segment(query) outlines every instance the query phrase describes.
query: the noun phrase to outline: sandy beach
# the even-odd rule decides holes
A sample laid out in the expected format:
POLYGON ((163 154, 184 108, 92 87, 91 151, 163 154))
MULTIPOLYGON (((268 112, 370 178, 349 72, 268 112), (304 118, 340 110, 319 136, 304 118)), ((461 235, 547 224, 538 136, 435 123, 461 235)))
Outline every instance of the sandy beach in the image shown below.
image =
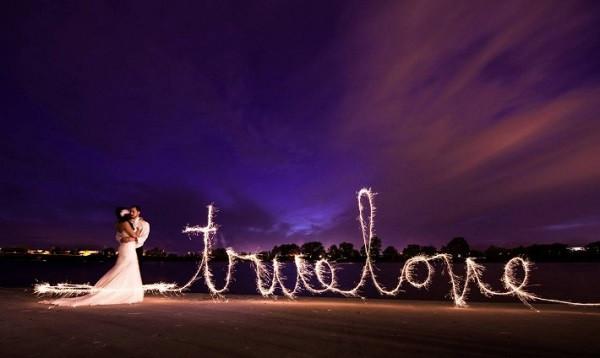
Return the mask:
POLYGON ((358 356, 596 356, 600 350, 600 309, 576 308, 560 305, 537 305, 539 313, 518 304, 473 303, 469 309, 457 309, 448 301, 367 300, 339 298, 264 299, 257 296, 231 296, 225 301, 215 301, 205 294, 189 294, 171 297, 149 295, 142 304, 67 308, 43 306, 30 289, 0 289, 0 304, 3 308, 0 324, 0 357, 48 356, 131 357, 253 356, 313 357, 358 356))

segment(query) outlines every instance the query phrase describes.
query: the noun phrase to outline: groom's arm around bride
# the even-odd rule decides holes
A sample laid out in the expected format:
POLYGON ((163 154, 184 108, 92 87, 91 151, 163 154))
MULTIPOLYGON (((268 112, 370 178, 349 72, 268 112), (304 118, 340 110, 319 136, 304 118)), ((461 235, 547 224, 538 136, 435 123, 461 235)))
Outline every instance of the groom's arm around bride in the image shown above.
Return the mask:
POLYGON ((145 220, 141 216, 141 207, 135 205, 130 208, 130 212, 132 224, 136 232, 139 232, 139 236, 137 237, 136 252, 138 256, 138 261, 141 271, 141 261, 143 254, 143 246, 149 235, 150 231, 150 224, 145 220))

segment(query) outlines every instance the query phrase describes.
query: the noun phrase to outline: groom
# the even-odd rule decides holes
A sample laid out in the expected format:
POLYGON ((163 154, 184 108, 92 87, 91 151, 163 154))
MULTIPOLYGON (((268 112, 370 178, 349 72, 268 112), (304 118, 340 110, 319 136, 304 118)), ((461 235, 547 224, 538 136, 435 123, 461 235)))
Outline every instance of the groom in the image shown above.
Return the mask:
POLYGON ((150 224, 140 216, 141 212, 141 208, 137 205, 133 205, 130 209, 131 223, 135 230, 141 230, 141 234, 139 236, 136 241, 136 252, 138 257, 138 261, 140 268, 141 273, 141 264, 143 253, 143 246, 145 242, 149 235, 150 229, 150 224))

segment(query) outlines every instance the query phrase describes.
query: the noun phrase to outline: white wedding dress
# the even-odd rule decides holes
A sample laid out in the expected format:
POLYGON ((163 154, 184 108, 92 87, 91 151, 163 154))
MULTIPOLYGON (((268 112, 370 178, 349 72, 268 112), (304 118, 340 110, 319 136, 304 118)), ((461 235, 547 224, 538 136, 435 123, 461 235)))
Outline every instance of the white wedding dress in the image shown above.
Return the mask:
MULTIPOLYGON (((114 266, 94 285, 91 293, 77 297, 59 298, 54 300, 42 302, 61 306, 72 306, 70 307, 93 305, 128 304, 135 303, 143 301, 144 293, 136 251, 136 241, 121 243, 118 249, 118 257, 114 266)), ((127 233, 123 232, 122 237, 128 237, 127 233)))

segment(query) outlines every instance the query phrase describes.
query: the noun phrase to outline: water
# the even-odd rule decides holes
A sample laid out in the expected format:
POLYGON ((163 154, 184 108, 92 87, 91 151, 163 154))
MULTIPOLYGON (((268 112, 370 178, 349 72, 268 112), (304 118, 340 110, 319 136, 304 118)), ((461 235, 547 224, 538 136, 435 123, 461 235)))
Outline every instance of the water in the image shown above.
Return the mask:
MULTIPOLYGON (((531 271, 528 291, 543 297, 584 302, 600 302, 600 263, 537 263, 531 271)), ((47 282, 54 284, 61 282, 80 283, 94 283, 114 265, 114 261, 96 262, 60 262, 0 260, 0 287, 31 287, 38 282, 47 282)), ((197 262, 144 262, 142 268, 143 283, 172 282, 183 284, 189 280, 197 269, 197 262)), ((428 289, 416 289, 405 282, 402 286, 404 291, 389 299, 449 300, 450 284, 442 265, 436 265, 432 283, 428 289)), ((240 262, 235 265, 234 279, 230 285, 229 294, 257 295, 255 271, 250 263, 240 262)), ((359 279, 363 264, 359 263, 337 264, 338 281, 342 289, 352 289, 359 279)), ((389 288, 396 287, 402 264, 398 263, 376 264, 379 282, 389 288)), ((496 290, 503 290, 500 282, 504 264, 500 263, 487 263, 482 279, 496 290)), ((468 301, 511 302, 520 302, 515 297, 484 297, 472 283, 468 301)), ((218 288, 223 286, 227 263, 215 262, 210 265, 218 288)), ((285 287, 294 288, 296 274, 295 265, 287 262, 282 270, 287 278, 285 287)), ((360 292, 363 296, 369 298, 381 298, 369 277, 360 292)), ((209 293, 202 277, 191 286, 190 292, 209 293)), ((464 264, 454 264, 455 274, 464 275, 464 264)), ((417 272, 417 276, 420 280, 426 275, 422 266, 417 272)), ((341 297, 332 293, 326 293, 320 296, 331 297, 341 297)), ((310 296, 310 293, 302 292, 300 296, 310 296)))

